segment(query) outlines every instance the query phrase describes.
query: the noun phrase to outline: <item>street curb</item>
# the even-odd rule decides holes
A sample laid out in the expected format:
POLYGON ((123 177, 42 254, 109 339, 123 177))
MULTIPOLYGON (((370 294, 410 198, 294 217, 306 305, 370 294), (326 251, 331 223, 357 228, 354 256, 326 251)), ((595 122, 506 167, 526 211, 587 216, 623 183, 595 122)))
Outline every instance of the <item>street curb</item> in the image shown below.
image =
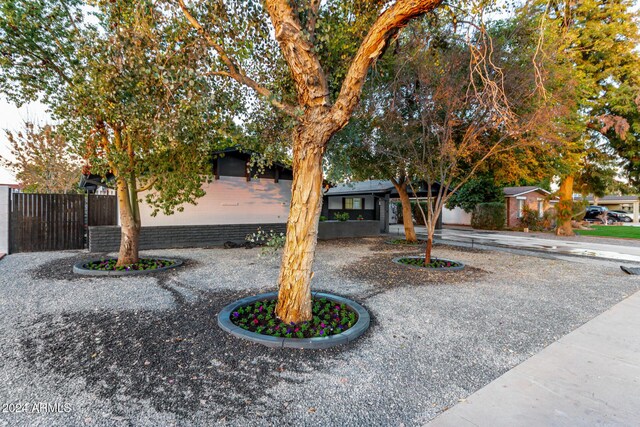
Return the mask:
POLYGON ((239 338, 274 348, 320 349, 322 349, 349 343, 361 336, 370 327, 370 315, 361 305, 343 297, 325 293, 314 292, 312 297, 325 298, 338 303, 343 303, 347 305, 358 314, 358 319, 355 325, 342 333, 322 338, 295 338, 277 337, 260 334, 243 329, 231 322, 230 316, 238 307, 251 304, 255 302, 273 299, 277 298, 277 291, 248 297, 233 302, 224 307, 218 315, 218 326, 225 331, 239 338))

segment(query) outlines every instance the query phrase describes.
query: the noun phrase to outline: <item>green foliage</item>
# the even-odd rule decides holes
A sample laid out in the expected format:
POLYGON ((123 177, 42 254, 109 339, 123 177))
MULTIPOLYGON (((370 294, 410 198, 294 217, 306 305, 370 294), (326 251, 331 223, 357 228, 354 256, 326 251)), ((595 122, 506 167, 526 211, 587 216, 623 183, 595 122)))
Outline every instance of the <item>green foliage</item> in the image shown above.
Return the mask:
POLYGON ((118 181, 125 182, 133 212, 136 217, 140 188, 148 189, 145 199, 155 210, 169 214, 203 195, 202 184, 207 178, 209 154, 212 148, 228 146, 237 127, 233 122, 229 107, 238 104, 234 90, 218 91, 200 73, 200 51, 189 32, 176 25, 156 2, 96 2, 87 8, 82 1, 3 1, 0 12, 0 37, 3 41, 0 72, 0 86, 10 99, 18 104, 40 98, 47 104, 76 153, 85 159, 85 171, 105 176, 112 172, 118 181))
MULTIPOLYGON (((540 65, 547 77, 548 95, 565 108, 565 112, 551 119, 549 128, 554 129, 561 144, 552 147, 557 174, 562 176, 575 175, 581 192, 605 192, 607 186, 613 185, 614 170, 609 165, 616 155, 622 157, 626 175, 636 186, 640 181, 640 158, 637 154, 640 148, 640 54, 637 49, 640 39, 637 23, 638 14, 631 0, 588 0, 579 2, 556 2, 550 9, 547 2, 537 1, 522 9, 518 18, 523 22, 530 22, 534 35, 541 26, 544 30, 543 54, 538 56, 540 65)), ((564 206, 561 210, 569 212, 569 206, 564 206)))
POLYGON ((329 219, 325 216, 321 215, 319 218, 319 221, 322 222, 326 221, 329 219))
POLYGON ((500 202, 504 201, 504 196, 502 188, 496 185, 493 178, 484 176, 471 179, 458 189, 450 198, 447 204, 448 209, 452 209, 458 206, 468 213, 472 213, 478 203, 500 202))
POLYGON ((481 203, 477 204, 472 214, 471 223, 473 228, 477 229, 500 230, 504 228, 506 220, 506 210, 505 203, 497 202, 491 202, 489 203, 481 203))
POLYGON ((335 213, 334 214, 334 220, 341 221, 341 222, 348 221, 350 217, 349 213, 347 212, 337 212, 335 213))

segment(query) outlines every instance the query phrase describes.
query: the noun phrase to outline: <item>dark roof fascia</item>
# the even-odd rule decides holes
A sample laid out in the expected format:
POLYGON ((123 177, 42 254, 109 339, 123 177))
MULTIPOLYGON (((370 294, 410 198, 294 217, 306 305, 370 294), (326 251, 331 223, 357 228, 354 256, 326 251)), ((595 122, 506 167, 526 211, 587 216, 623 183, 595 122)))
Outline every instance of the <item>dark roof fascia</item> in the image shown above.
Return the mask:
MULTIPOLYGON (((238 147, 231 147, 225 149, 213 151, 212 154, 213 158, 222 154, 245 154, 250 157, 254 154, 260 155, 260 153, 254 150, 246 149, 238 147)), ((292 167, 283 163, 275 161, 270 164, 278 167, 292 171, 292 167)))

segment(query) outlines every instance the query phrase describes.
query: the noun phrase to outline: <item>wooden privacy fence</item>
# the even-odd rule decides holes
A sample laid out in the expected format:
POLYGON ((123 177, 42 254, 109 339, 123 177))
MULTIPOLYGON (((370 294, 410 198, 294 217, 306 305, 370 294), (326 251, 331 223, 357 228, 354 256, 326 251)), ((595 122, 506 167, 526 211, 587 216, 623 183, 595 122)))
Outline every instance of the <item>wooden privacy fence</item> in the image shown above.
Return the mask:
POLYGON ((86 240, 85 235, 87 225, 117 225, 117 209, 115 196, 103 196, 76 194, 29 194, 14 192, 10 192, 9 210, 9 253, 24 252, 49 251, 75 249, 84 249, 86 240))
POLYGON ((88 226, 102 226, 117 225, 117 203, 116 196, 108 195, 88 195, 88 207, 87 222, 88 226))

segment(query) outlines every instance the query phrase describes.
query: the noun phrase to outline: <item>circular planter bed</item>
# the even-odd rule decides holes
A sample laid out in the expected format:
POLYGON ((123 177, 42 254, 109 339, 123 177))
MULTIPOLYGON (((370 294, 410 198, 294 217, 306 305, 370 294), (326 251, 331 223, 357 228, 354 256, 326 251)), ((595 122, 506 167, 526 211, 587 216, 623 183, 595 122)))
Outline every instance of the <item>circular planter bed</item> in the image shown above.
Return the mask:
POLYGON ((179 266, 183 264, 182 260, 162 258, 140 258, 138 263, 126 266, 118 267, 114 267, 117 261, 116 257, 104 259, 84 261, 74 264, 73 269, 74 273, 83 275, 100 276, 120 276, 148 274, 168 270, 179 266))
POLYGON ((426 243, 426 241, 424 240, 417 240, 417 242, 409 242, 405 239, 395 239, 387 241, 385 243, 393 245, 408 246, 416 246, 421 245, 426 243))
POLYGON ((273 292, 245 298, 234 302, 222 309, 218 316, 218 325, 224 330, 237 337, 270 347, 281 348, 321 349, 351 342, 360 336, 368 329, 370 322, 370 317, 367 311, 357 303, 342 297, 324 293, 313 293, 313 320, 299 324, 286 324, 278 320, 274 314, 277 292, 273 292))
POLYGON ((461 262, 438 258, 431 258, 431 263, 427 265, 424 264, 425 256, 404 256, 402 257, 393 258, 393 262, 405 266, 412 268, 433 270, 440 271, 458 271, 464 269, 465 265, 461 262))

